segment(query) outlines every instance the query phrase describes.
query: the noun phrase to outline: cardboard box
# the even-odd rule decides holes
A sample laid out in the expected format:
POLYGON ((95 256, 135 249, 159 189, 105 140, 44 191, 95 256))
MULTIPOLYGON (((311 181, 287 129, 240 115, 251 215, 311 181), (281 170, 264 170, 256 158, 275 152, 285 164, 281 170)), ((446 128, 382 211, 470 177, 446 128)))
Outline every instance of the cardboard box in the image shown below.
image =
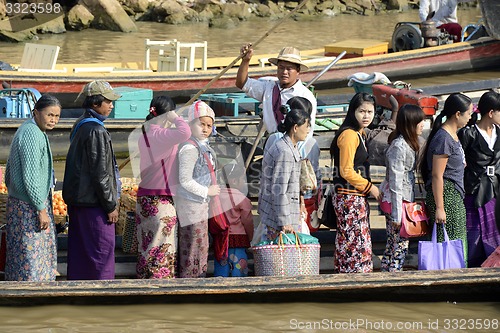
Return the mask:
POLYGON ((373 40, 361 39, 351 39, 327 45, 325 45, 325 56, 336 56, 345 50, 347 55, 343 58, 348 58, 365 56, 374 55, 384 54, 388 53, 388 47, 389 43, 387 42, 373 40))
POLYGON ((153 93, 152 89, 147 89, 135 88, 123 86, 114 88, 116 92, 122 95, 122 97, 114 102, 114 108, 109 117, 119 119, 145 119, 148 114, 151 101, 153 97, 153 93))

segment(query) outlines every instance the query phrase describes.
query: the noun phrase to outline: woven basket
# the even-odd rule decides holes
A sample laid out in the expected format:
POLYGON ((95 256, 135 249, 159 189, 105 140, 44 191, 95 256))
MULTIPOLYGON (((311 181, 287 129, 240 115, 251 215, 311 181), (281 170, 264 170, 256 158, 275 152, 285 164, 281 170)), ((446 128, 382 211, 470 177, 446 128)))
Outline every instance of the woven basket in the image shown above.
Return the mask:
POLYGON ((124 230, 128 212, 136 212, 136 202, 137 198, 126 193, 122 193, 121 195, 119 209, 119 214, 118 221, 115 226, 115 231, 117 235, 123 235, 124 230))
POLYGON ((251 248, 253 252, 255 276, 288 276, 315 275, 319 274, 320 262, 320 244, 307 244, 289 245, 281 243, 274 245, 255 246, 251 248))

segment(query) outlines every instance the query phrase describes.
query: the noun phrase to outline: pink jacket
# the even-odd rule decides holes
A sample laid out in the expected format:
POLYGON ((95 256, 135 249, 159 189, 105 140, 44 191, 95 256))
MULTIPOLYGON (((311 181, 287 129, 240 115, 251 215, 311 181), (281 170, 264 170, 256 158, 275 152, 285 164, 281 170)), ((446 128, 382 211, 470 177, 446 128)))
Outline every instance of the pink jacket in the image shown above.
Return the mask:
POLYGON ((175 128, 165 128, 161 126, 153 124, 146 126, 147 130, 146 135, 142 135, 139 140, 141 180, 138 191, 137 196, 152 195, 175 195, 175 189, 178 184, 178 165, 176 156, 179 143, 185 142, 191 135, 190 127, 181 116, 174 120, 175 128))

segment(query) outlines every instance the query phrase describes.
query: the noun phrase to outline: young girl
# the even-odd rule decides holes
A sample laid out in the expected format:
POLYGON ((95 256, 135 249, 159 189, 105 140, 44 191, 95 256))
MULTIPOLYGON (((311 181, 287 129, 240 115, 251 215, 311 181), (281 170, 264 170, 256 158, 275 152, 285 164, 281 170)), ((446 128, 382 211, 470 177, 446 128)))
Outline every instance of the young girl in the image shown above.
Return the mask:
MULTIPOLYGON (((472 125, 459 131, 458 135, 464 149, 466 161, 466 166, 464 174, 465 204, 467 215, 466 221, 468 245, 468 259, 469 267, 479 267, 486 259, 500 244, 500 234, 495 224, 495 214, 494 209, 497 198, 500 173, 500 127, 500 94, 490 91, 483 94, 479 101, 478 108, 482 118, 476 123, 475 118, 472 125)), ((496 219, 500 219, 499 214, 496 219)))
POLYGON ((261 219, 261 223, 256 233, 255 243, 268 240, 273 240, 278 236, 280 231, 290 233, 294 231, 301 232, 300 202, 300 189, 299 185, 300 169, 300 155, 296 145, 300 141, 304 141, 310 130, 310 117, 306 110, 299 109, 291 109, 286 115, 284 122, 278 126, 278 130, 286 134, 280 139, 265 153, 262 165, 262 172, 260 184, 260 193, 258 203, 258 212, 261 219))
POLYGON ((214 276, 233 277, 244 277, 248 276, 248 259, 246 251, 253 237, 253 229, 254 229, 251 200, 243 194, 246 184, 246 176, 245 169, 235 163, 230 163, 223 167, 223 175, 228 186, 221 188, 220 198, 221 204, 229 221, 229 233, 228 256, 226 259, 214 261, 214 276))
POLYGON ((333 175, 332 177, 336 192, 332 199, 338 221, 338 225, 335 244, 334 265, 335 272, 340 273, 371 272, 373 268, 371 239, 369 223, 369 207, 367 197, 370 194, 378 200, 380 195, 378 188, 371 183, 369 172, 368 154, 365 144, 365 134, 364 130, 373 121, 375 110, 375 102, 373 97, 366 93, 356 93, 350 102, 348 110, 344 121, 334 137, 330 149, 331 156, 334 160, 333 175))
POLYGON ((388 140, 389 146, 387 149, 385 157, 386 161, 386 176, 385 180, 381 186, 383 192, 382 205, 386 202, 390 204, 390 213, 386 214, 386 224, 387 242, 381 264, 381 271, 402 271, 404 262, 408 249, 409 240, 401 237, 400 232, 402 217, 402 209, 403 201, 410 202, 414 202, 415 171, 418 153, 420 148, 419 141, 419 137, 422 133, 424 124, 425 115, 420 106, 405 104, 400 109, 397 115, 396 122, 396 128, 389 136, 388 140))
POLYGON ((208 231, 208 217, 210 197, 220 194, 220 187, 212 184, 211 171, 216 169, 216 158, 215 153, 209 145, 208 139, 211 134, 215 118, 214 112, 205 102, 198 101, 190 106, 188 113, 188 121, 192 134, 188 141, 180 145, 178 154, 179 164, 179 186, 175 199, 179 223, 179 277, 184 278, 206 277, 209 244, 208 231))
MULTIPOLYGON (((468 123, 472 112, 473 106, 470 98, 460 93, 454 93, 447 98, 443 109, 436 118, 424 149, 420 166, 421 173, 426 186, 426 204, 430 215, 430 219, 436 223, 444 223, 450 240, 461 239, 463 243, 464 253, 464 259, 467 267, 466 211, 463 200, 465 194, 463 178, 464 179, 465 156, 457 135, 457 131, 468 123), (446 116, 446 121, 442 121, 446 116)), ((442 228, 437 228, 438 241, 442 242, 444 237, 442 228)))
POLYGON ((137 205, 136 214, 138 247, 137 278, 172 278, 176 276, 177 270, 177 216, 173 200, 175 193, 175 184, 178 177, 178 166, 176 159, 178 144, 186 141, 191 136, 191 131, 187 123, 175 113, 175 104, 172 99, 166 96, 158 96, 153 99, 150 106, 149 113, 143 126, 143 134, 139 140, 141 180, 137 194, 137 205), (165 128, 165 121, 172 123, 175 127, 165 128))

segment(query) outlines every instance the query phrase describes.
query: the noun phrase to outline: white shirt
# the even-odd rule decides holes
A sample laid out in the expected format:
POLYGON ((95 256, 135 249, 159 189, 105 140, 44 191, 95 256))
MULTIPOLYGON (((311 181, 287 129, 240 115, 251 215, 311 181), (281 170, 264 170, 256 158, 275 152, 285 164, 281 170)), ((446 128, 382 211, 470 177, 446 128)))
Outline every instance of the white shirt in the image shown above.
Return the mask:
MULTIPOLYGON (((269 133, 273 133, 277 131, 277 124, 274 115, 272 99, 274 86, 278 83, 273 80, 259 80, 248 78, 242 90, 249 96, 262 102, 263 112, 263 122, 265 127, 269 133)), ((291 98, 296 96, 303 97, 309 100, 312 104, 311 121, 311 129, 307 137, 308 138, 313 136, 316 112, 317 112, 317 101, 313 94, 308 88, 304 86, 300 79, 291 87, 281 90, 281 104, 285 104, 291 98)))
POLYGON ((496 142, 497 138, 496 126, 493 127, 491 138, 490 136, 488 136, 487 132, 478 127, 477 124, 475 125, 478 130, 478 131, 482 136, 488 145, 488 146, 490 149, 490 150, 494 151, 494 146, 496 142))

